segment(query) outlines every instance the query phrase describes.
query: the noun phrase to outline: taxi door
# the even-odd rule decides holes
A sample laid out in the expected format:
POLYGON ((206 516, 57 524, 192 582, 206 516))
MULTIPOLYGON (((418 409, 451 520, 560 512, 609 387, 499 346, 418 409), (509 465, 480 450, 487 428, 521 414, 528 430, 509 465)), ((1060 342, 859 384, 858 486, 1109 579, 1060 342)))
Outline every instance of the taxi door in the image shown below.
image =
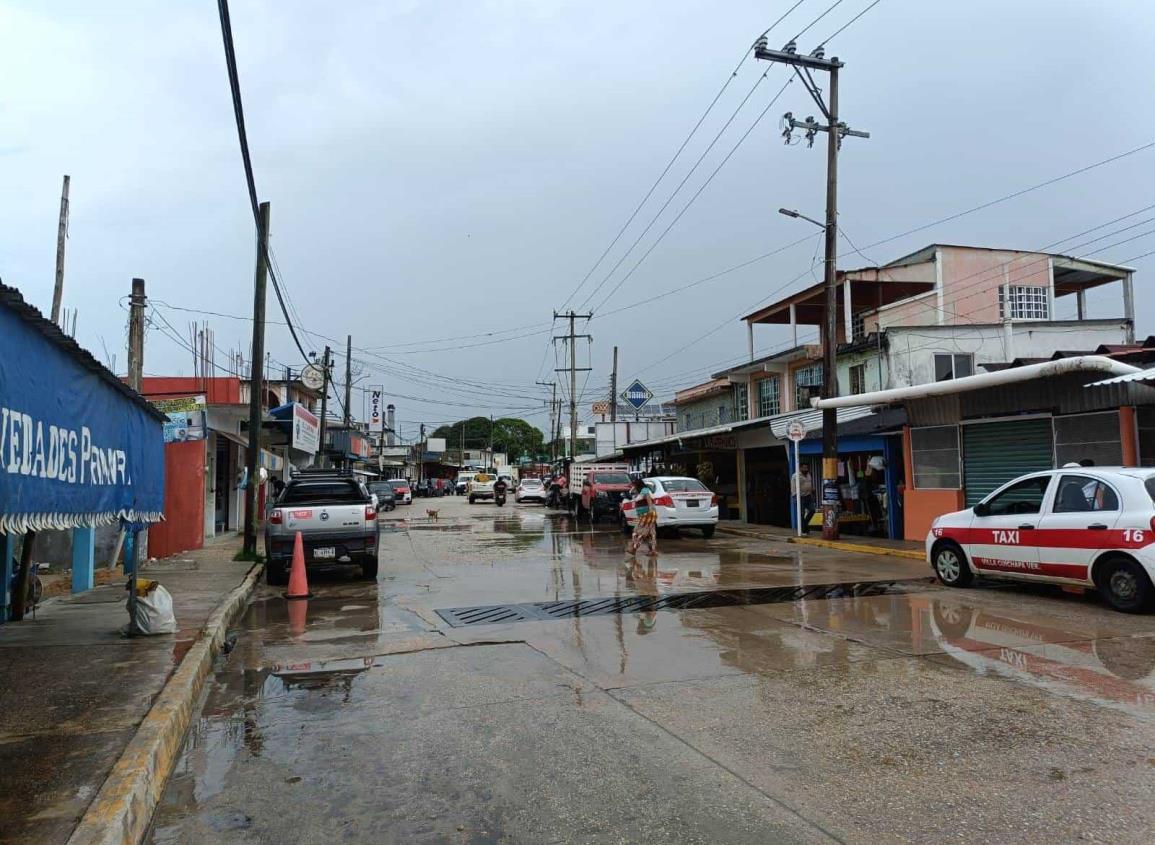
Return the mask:
POLYGON ((1039 525, 1047 492, 1052 480, 1050 473, 1026 477, 1007 486, 974 508, 975 515, 967 534, 966 552, 975 568, 983 572, 1019 577, 1031 578, 1041 575, 1038 543, 1039 525))
POLYGON ((1041 573, 1050 577, 1089 582, 1091 565, 1098 555, 1111 544, 1112 533, 1121 514, 1119 496, 1112 486, 1101 479, 1074 473, 1062 473, 1059 477, 1054 497, 1040 523, 1038 537, 1041 573))

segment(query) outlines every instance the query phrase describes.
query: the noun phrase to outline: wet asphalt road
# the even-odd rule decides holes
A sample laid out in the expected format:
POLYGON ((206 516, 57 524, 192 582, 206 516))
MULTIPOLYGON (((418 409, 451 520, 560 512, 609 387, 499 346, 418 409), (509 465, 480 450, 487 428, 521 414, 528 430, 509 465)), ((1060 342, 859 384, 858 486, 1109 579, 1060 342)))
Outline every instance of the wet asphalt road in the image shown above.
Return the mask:
POLYGON ((1049 589, 999 585, 949 592, 925 581, 930 571, 918 562, 729 537, 664 539, 656 562, 626 566, 620 532, 581 525, 535 506, 497 508, 446 498, 384 514, 379 581, 366 584, 351 569, 311 575, 312 600, 288 605, 275 590, 262 589, 239 627, 236 648, 220 662, 153 823, 152 843, 831 843, 1150 842, 1155 828, 1155 618, 1118 615, 1094 600, 1049 589), (436 610, 496 604, 639 596, 641 602, 697 592, 763 597, 763 603, 450 627, 436 610), (857 583, 866 579, 900 582, 880 595, 769 602, 779 586, 857 583))

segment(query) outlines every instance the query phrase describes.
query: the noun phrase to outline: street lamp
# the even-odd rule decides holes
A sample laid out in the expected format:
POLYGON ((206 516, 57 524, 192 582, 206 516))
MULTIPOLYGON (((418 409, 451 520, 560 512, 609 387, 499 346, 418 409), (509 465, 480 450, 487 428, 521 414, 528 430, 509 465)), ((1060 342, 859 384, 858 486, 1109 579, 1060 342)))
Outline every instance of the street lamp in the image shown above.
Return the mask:
POLYGON ((784 208, 780 208, 779 213, 786 216, 797 219, 802 219, 812 223, 825 231, 827 225, 806 215, 802 214, 798 211, 784 208))

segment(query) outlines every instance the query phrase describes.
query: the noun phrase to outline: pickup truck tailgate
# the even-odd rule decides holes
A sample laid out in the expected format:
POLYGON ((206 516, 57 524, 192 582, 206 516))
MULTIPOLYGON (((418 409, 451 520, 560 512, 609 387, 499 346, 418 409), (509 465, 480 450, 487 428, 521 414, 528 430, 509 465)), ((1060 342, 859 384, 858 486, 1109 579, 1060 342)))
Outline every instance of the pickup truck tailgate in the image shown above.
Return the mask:
POLYGON ((366 525, 366 506, 362 504, 356 505, 323 505, 319 506, 299 505, 288 505, 282 508, 285 530, 293 534, 297 531, 323 533, 328 535, 347 533, 363 533, 366 525))

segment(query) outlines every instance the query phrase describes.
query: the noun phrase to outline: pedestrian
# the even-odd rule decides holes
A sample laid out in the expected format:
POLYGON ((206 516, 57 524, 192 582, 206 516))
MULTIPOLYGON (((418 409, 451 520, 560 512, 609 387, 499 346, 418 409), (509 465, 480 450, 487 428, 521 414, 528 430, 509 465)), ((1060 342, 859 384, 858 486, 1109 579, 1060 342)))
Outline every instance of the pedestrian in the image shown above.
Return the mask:
POLYGON ((801 531, 805 534, 809 533, 811 519, 815 514, 813 480, 810 473, 810 466, 806 463, 801 463, 791 479, 791 499, 795 514, 797 510, 797 499, 801 504, 801 531))
POLYGON ((640 544, 645 543, 649 549, 648 556, 657 556, 657 540, 656 536, 657 514, 651 490, 644 482, 640 473, 635 473, 631 478, 633 485, 631 498, 636 516, 632 537, 627 548, 628 555, 632 557, 636 555, 640 544))

